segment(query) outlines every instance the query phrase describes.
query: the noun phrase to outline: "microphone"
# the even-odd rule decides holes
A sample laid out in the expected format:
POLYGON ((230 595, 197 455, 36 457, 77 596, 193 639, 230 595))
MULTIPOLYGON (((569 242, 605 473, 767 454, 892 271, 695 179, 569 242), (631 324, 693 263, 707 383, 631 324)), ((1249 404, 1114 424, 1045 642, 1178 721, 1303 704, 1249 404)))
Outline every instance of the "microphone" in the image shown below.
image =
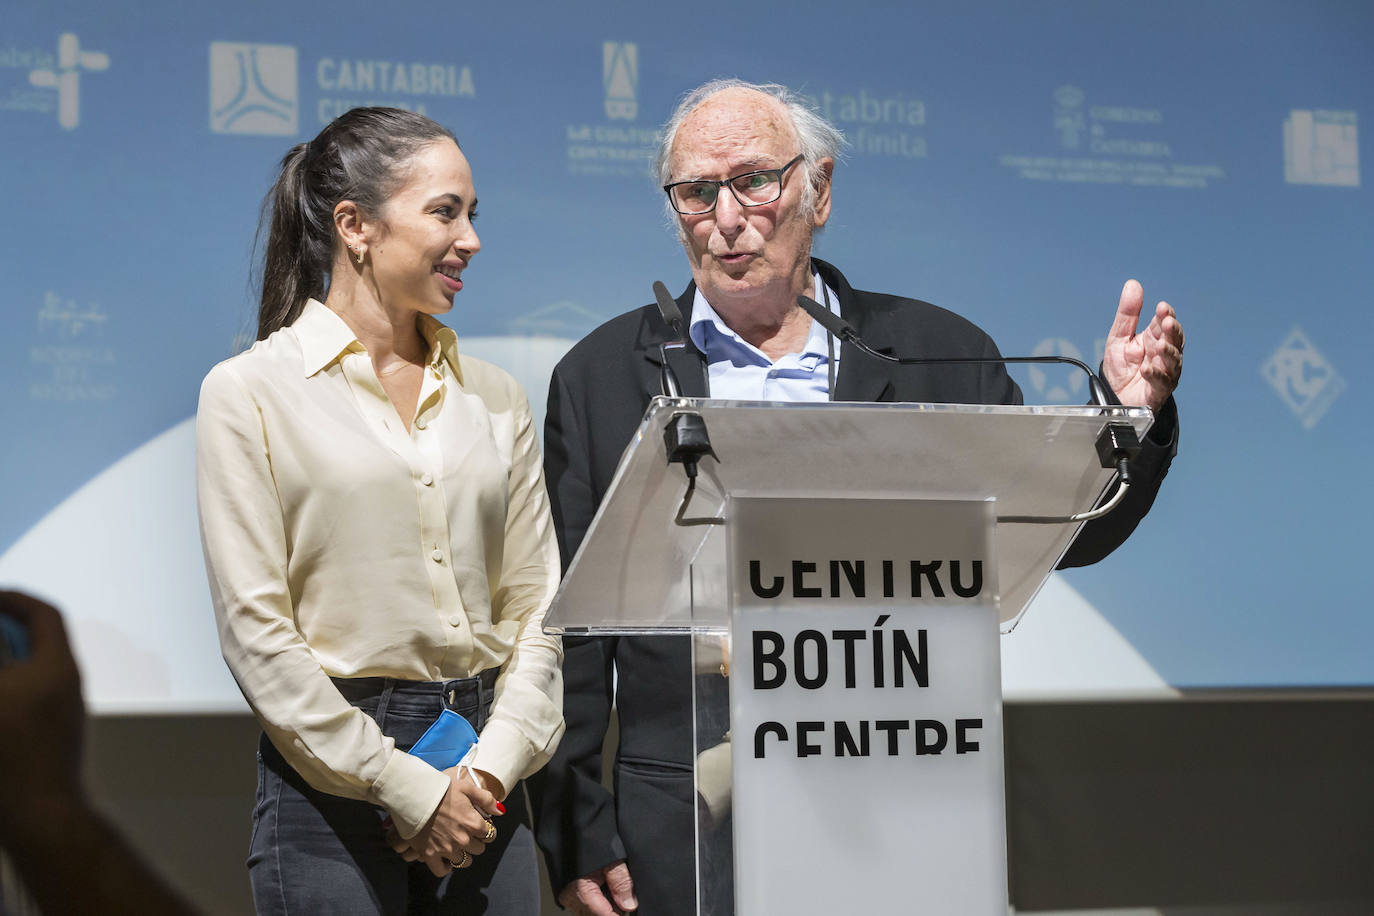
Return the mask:
MULTIPOLYGON (((1106 387, 1095 373, 1080 360, 1064 356, 1024 357, 948 357, 902 358, 876 351, 864 342, 850 323, 809 297, 800 294, 796 304, 828 332, 866 354, 879 359, 901 365, 942 364, 962 364, 1057 363, 1075 365, 1088 375, 1090 396, 1094 406, 1104 407, 1116 406, 1106 393, 1106 387)), ((1042 517, 1005 517, 998 520, 1023 523, 1061 523, 1085 521, 1100 517, 1115 508, 1122 500, 1131 483, 1129 463, 1140 452, 1141 445, 1133 427, 1122 423, 1108 423, 1101 431, 1095 444, 1102 468, 1116 470, 1120 484, 1115 495, 1109 501, 1089 512, 1066 518, 1042 517)))
POLYGON ((660 313, 665 323, 672 329, 677 341, 681 341, 683 337, 681 312, 664 284, 660 281, 654 281, 653 290, 660 313))
POLYGON ((1087 374, 1091 401, 1096 406, 1115 406, 1098 376, 1082 361, 1067 356, 1015 357, 942 357, 902 358, 876 351, 864 342, 850 323, 809 297, 802 295, 797 297, 797 304, 829 333, 852 345, 863 353, 882 360, 902 365, 943 364, 970 364, 1057 363, 1074 365, 1087 374))
MULTIPOLYGON (((699 460, 708 455, 715 458, 704 419, 699 412, 679 409, 668 421, 663 432, 668 463, 682 463, 688 482, 688 487, 674 521, 680 525, 723 524, 721 518, 685 519, 684 514, 695 488, 699 460)), ((662 392, 665 397, 681 398, 681 386, 667 358, 667 350, 684 348, 681 312, 662 281, 655 281, 652 287, 663 322, 670 327, 676 339, 660 345, 661 366, 660 379, 662 392)))
POLYGON ((661 393, 666 397, 681 398, 681 387, 675 372, 669 363, 666 352, 670 348, 680 348, 684 346, 682 330, 682 314, 662 281, 654 281, 653 290, 659 311, 664 323, 671 327, 675 340, 660 344, 660 379, 661 393))

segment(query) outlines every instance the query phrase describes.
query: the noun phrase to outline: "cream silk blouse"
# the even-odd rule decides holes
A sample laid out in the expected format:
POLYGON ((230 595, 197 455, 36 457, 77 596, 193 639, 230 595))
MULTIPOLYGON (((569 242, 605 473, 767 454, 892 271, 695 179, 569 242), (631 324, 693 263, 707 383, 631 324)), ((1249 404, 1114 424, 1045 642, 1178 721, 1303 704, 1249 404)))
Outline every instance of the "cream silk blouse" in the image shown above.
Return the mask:
POLYGON ((449 777, 396 748, 371 718, 345 701, 329 678, 376 676, 425 681, 468 677, 499 666, 493 709, 470 763, 511 786, 546 763, 563 732, 560 641, 540 628, 560 574, 538 446, 525 393, 510 375, 490 364, 458 354, 456 334, 427 315, 419 320, 431 352, 411 431, 405 429, 374 372, 369 355, 339 315, 312 299, 296 322, 212 369, 202 385, 197 423, 197 481, 202 539, 224 658, 266 732, 285 758, 318 790, 384 806, 407 838, 424 826, 446 791, 449 777))

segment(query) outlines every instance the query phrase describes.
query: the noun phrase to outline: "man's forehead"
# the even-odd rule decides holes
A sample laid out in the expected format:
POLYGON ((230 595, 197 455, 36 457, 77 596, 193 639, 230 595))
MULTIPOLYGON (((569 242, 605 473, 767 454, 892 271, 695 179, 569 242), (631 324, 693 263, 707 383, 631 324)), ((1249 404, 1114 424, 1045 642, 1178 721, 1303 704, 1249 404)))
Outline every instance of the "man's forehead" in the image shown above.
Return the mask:
POLYGON ((795 131, 785 110, 776 100, 755 92, 727 92, 710 98, 688 114, 680 126, 673 145, 671 161, 675 174, 687 169, 695 172, 694 177, 706 177, 704 169, 735 171, 778 166, 795 154, 795 131))

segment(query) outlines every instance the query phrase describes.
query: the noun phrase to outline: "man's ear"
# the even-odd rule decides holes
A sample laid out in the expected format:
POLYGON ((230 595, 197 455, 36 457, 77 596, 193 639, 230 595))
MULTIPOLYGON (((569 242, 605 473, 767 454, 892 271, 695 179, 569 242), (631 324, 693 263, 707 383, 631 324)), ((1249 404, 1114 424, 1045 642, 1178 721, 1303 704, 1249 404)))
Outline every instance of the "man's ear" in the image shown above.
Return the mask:
POLYGON ((829 217, 831 205, 831 190, 834 166, 834 159, 829 157, 822 158, 818 165, 823 176, 823 180, 816 193, 816 201, 813 222, 814 227, 818 229, 824 226, 829 217))

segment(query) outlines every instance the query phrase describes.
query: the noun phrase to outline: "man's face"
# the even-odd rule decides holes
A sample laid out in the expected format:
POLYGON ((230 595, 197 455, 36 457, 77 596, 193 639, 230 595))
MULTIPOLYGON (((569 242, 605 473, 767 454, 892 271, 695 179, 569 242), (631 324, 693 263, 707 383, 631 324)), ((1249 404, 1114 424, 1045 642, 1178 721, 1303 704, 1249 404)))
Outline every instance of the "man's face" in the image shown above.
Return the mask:
MULTIPOLYGON (((802 163, 786 173, 780 198, 773 203, 744 208, 726 187, 720 190, 715 210, 704 215, 679 216, 684 244, 698 288, 728 322, 762 299, 789 306, 796 293, 806 291, 813 229, 823 225, 829 214, 829 182, 818 192, 812 213, 801 206, 806 177, 802 163)), ((752 90, 730 89, 713 96, 690 113, 678 130, 670 155, 671 181, 698 179, 722 180, 753 170, 781 168, 800 152, 796 135, 785 109, 776 100, 752 90)))

